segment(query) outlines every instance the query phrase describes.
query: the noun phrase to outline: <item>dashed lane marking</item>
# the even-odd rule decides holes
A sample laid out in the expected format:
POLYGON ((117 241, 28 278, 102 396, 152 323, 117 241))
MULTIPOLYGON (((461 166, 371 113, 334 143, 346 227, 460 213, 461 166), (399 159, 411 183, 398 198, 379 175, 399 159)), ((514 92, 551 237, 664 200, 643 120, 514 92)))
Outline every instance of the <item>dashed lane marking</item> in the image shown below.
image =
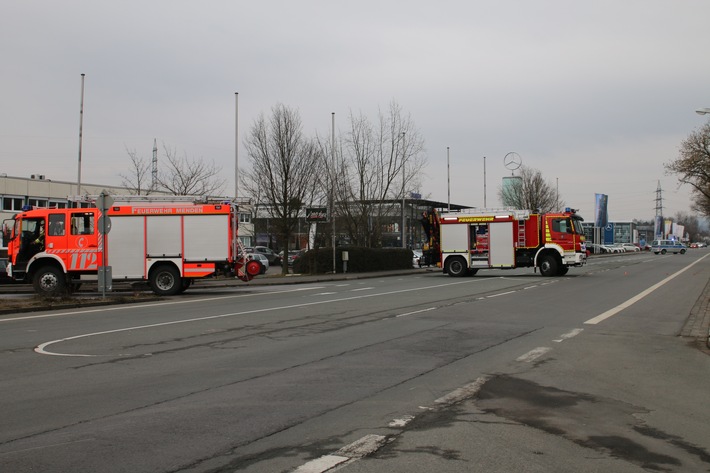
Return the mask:
POLYGON ((529 363, 544 355, 553 349, 549 347, 538 347, 517 358, 516 361, 521 362, 525 362, 529 363))

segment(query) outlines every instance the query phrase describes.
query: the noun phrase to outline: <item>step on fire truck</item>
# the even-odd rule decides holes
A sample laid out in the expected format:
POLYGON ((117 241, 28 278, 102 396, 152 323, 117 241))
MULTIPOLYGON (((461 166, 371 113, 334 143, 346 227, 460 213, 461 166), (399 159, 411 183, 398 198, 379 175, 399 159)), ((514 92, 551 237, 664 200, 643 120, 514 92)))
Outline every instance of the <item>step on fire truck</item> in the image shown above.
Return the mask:
MULTIPOLYGON (((24 209, 3 226, 12 229, 8 250, 8 274, 16 280, 31 282, 36 293, 49 296, 64 294, 79 286, 82 279, 96 279, 100 271, 110 267, 110 280, 145 280, 157 295, 173 295, 185 291, 195 279, 223 275, 249 281, 260 271, 260 262, 248 258, 238 237, 238 214, 236 204, 229 201, 173 196, 113 196, 107 210, 108 220, 97 207, 56 209, 52 208, 24 209)), ((96 202, 90 197, 88 205, 96 202)))
POLYGON ((474 275, 479 269, 528 267, 539 268, 542 276, 561 276, 566 274, 570 266, 580 266, 586 263, 585 240, 581 217, 571 208, 564 212, 543 214, 511 209, 469 209, 453 212, 438 212, 432 209, 423 214, 421 221, 429 240, 423 251, 422 264, 439 266, 451 276, 474 275))

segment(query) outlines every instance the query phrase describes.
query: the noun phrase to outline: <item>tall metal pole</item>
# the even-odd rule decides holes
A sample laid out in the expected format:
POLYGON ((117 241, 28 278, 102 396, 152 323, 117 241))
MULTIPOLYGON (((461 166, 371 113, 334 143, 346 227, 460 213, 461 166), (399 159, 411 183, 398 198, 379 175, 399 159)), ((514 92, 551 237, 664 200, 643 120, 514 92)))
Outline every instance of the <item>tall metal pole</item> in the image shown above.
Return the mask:
POLYGON ((331 167, 332 165, 331 174, 331 211, 332 233, 332 249, 333 253, 332 264, 333 264, 332 269, 334 275, 336 272, 336 238, 335 234, 336 230, 335 219, 335 168, 336 164, 335 155, 335 112, 332 112, 331 139, 331 167))
POLYGON ((150 189, 151 193, 157 189, 158 183, 158 155, 157 140, 155 137, 154 139, 153 156, 152 160, 151 179, 151 185, 150 189))
POLYGON ((402 132, 402 171, 403 175, 402 188, 402 204, 401 208, 402 214, 402 229, 401 233, 402 237, 402 248, 406 248, 406 244, 405 213, 405 197, 406 199, 405 188, 406 175, 405 162, 406 153, 405 144, 405 134, 406 133, 402 132))
POLYGON ((449 152, 450 150, 448 146, 447 148, 447 201, 448 209, 449 213, 451 211, 450 198, 450 159, 449 152))
POLYGON ((85 75, 83 72, 81 75, 81 94, 80 113, 79 136, 78 164, 77 191, 77 196, 81 196, 81 178, 82 156, 83 130, 83 123, 84 101, 84 87, 85 75))
POLYGON ((486 158, 484 155, 483 159, 484 181, 484 208, 487 208, 487 201, 486 176, 486 158))
POLYGON ((238 134, 238 94, 239 93, 235 92, 235 176, 234 174, 235 181, 234 196, 236 201, 238 194, 238 183, 239 177, 238 168, 238 151, 239 147, 238 134))

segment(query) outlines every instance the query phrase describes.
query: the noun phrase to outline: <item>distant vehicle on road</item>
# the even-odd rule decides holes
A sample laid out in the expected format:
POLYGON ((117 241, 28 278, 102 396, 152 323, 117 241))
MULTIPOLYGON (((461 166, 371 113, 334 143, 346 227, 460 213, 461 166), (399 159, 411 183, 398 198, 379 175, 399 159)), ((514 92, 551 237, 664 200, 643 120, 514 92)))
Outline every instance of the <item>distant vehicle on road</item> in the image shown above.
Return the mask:
POLYGON ((252 248, 247 248, 247 252, 254 251, 263 254, 268 260, 270 265, 281 265, 283 259, 271 249, 267 247, 263 246, 256 246, 252 248))
POLYGON ((687 247, 679 241, 673 240, 654 240, 652 243, 652 251, 656 254, 665 254, 669 252, 676 254, 685 254, 687 247))
POLYGON ((639 252, 640 248, 637 246, 631 243, 623 243, 620 245, 625 251, 630 252, 639 252))

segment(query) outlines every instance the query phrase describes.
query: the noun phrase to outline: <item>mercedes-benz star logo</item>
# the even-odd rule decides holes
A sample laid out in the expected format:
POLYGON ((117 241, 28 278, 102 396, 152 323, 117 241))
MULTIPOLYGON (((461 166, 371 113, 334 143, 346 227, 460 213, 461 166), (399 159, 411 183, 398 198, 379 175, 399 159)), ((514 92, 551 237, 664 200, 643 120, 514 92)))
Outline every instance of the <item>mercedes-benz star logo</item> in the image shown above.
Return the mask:
POLYGON ((505 155, 504 160, 504 165, 507 169, 511 170, 515 170, 519 168, 522 164, 522 160, 518 153, 514 152, 510 152, 505 155))

